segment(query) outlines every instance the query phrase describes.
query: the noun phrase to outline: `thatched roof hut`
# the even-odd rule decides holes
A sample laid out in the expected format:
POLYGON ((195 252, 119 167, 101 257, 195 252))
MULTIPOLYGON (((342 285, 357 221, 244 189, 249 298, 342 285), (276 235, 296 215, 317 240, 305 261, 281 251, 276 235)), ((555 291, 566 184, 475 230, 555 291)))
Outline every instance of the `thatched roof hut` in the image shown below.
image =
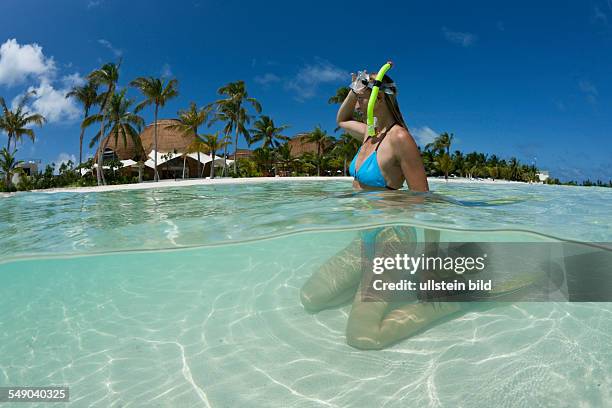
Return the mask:
POLYGON ((106 145, 106 150, 112 150, 115 154, 119 160, 126 160, 131 159, 135 160, 145 156, 141 146, 137 146, 137 145, 131 137, 126 136, 125 140, 121 135, 115 140, 115 135, 110 135, 105 139, 106 145))
MULTIPOLYGON (((237 148, 234 154, 235 154, 237 159, 248 158, 252 157, 253 155, 253 150, 245 149, 237 148)), ((229 156, 233 158, 234 155, 233 154, 229 156)))
MULTIPOLYGON (((290 146, 291 150, 291 155, 294 157, 298 157, 306 153, 317 153, 317 144, 314 142, 310 142, 306 141, 310 133, 306 132, 307 133, 300 133, 295 136, 290 140, 288 142, 290 146)), ((326 148, 330 146, 332 142, 329 142, 326 147, 326 148)))
MULTIPOLYGON (((187 148, 194 140, 193 135, 183 133, 183 132, 177 129, 173 129, 172 126, 181 123, 175 119, 162 119, 158 121, 158 139, 157 152, 174 152, 181 153, 185 152, 187 148)), ((147 125, 140 135, 142 144, 145 152, 148 155, 154 148, 154 123, 147 125)))

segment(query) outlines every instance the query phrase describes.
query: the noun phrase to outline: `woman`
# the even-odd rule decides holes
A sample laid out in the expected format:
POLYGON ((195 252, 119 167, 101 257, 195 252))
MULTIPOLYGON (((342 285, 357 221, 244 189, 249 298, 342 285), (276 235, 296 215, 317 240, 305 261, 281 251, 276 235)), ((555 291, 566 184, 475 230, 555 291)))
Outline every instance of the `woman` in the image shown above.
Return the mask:
MULTIPOLYGON (((337 114, 337 124, 352 136, 358 139, 362 144, 350 167, 351 174, 355 179, 353 184, 356 189, 365 189, 380 188, 397 189, 401 188, 405 179, 411 191, 424 192, 429 191, 427 180, 421 156, 414 140, 409 132, 399 108, 396 97, 397 89, 392 79, 387 76, 383 78, 382 84, 374 110, 374 115, 377 119, 377 134, 373 137, 366 136, 367 127, 365 123, 353 119, 353 112, 358 111, 365 117, 368 103, 371 93, 371 88, 358 83, 354 74, 353 81, 348 95, 342 104, 337 114)), ((370 74, 370 85, 376 76, 370 74)))
MULTIPOLYGON (((306 283, 301 291, 301 301, 307 311, 315 312, 342 304, 352 299, 352 306, 347 325, 347 344, 362 349, 379 349, 412 335, 432 322, 459 310, 458 303, 439 303, 435 305, 429 302, 404 304, 396 307, 383 300, 364 301, 361 288, 362 274, 361 256, 373 252, 376 242, 384 242, 385 251, 392 255, 406 251, 406 245, 416 241, 416 231, 413 227, 374 228, 364 232, 337 255, 326 262, 306 283)), ((351 89, 338 111, 337 124, 363 143, 350 166, 350 173, 354 177, 353 186, 357 189, 400 189, 406 181, 411 191, 428 192, 429 188, 422 160, 416 144, 408 130, 396 100, 397 89, 390 77, 384 76, 374 111, 377 127, 376 135, 372 138, 366 135, 367 125, 353 118, 355 110, 365 116, 374 76, 369 77, 370 81, 367 85, 359 83, 360 79, 353 75, 351 89)), ((437 241, 436 233, 424 229, 423 240, 428 242, 437 241)))

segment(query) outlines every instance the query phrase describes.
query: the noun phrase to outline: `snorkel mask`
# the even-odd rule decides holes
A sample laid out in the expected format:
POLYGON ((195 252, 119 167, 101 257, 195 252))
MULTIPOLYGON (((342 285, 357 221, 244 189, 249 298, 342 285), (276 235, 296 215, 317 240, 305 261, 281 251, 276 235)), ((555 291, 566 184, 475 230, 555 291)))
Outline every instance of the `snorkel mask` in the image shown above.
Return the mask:
POLYGON ((374 80, 370 80, 367 71, 359 71, 356 78, 351 87, 355 91, 360 91, 367 87, 372 90, 368 103, 367 112, 367 128, 368 136, 374 136, 376 132, 376 125, 377 121, 374 115, 374 109, 379 91, 381 89, 387 94, 393 95, 395 92, 395 83, 381 83, 387 71, 392 67, 392 62, 389 61, 381 67, 374 80))

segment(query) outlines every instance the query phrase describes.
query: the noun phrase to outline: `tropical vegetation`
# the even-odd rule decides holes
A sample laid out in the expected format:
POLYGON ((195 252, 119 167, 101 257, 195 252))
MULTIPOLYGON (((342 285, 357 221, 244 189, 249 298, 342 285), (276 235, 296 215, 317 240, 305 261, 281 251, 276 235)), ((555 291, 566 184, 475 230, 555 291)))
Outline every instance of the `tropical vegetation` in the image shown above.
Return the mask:
MULTIPOLYGON (((154 131, 153 150, 158 151, 158 115, 167 103, 178 96, 178 80, 143 76, 130 81, 129 85, 142 95, 139 104, 127 96, 128 88, 118 89, 118 85, 121 63, 108 62, 87 75, 85 83, 74 87, 65 95, 82 106, 82 118, 78 140, 78 164, 71 161, 47 165, 43 171, 28 175, 21 169, 24 163, 16 158, 17 148, 24 138, 36 141, 35 127, 43 126, 46 121, 42 114, 32 111, 29 102, 35 94, 29 92, 14 101, 11 108, 0 96, 0 130, 7 135, 7 146, 0 151, 0 190, 7 191, 61 187, 142 182, 148 175, 142 174, 147 157, 133 157, 138 166, 138 178, 119 171, 123 164, 114 156, 105 154, 109 143, 140 146, 140 135, 145 123, 139 114, 147 107, 152 107, 154 131), (90 127, 95 128, 87 146, 96 150, 93 157, 84 158, 83 145, 90 127)), ((182 178, 187 176, 187 156, 194 153, 198 156, 196 177, 204 177, 204 169, 200 161, 201 153, 223 158, 222 176, 243 177, 278 176, 347 175, 349 162, 359 150, 360 142, 345 132, 336 137, 331 135, 319 125, 297 139, 291 139, 285 134, 290 125, 276 123, 270 114, 262 114, 262 104, 249 94, 244 81, 238 80, 222 86, 216 90, 221 99, 201 106, 192 101, 188 107, 177 112, 177 120, 168 126, 188 139, 186 152, 168 152, 168 158, 182 157, 182 178), (220 133, 201 133, 202 128, 211 126, 220 122, 220 133), (238 157, 238 147, 243 141, 248 147, 259 146, 238 157), (232 170, 228 169, 226 161, 233 158, 232 170), (233 147, 233 157, 228 153, 233 147)), ((539 171, 536 166, 522 163, 515 157, 506 158, 480 152, 463 152, 453 148, 454 133, 444 132, 422 147, 421 152, 427 176, 448 178, 456 177, 501 179, 528 182, 539 182, 539 171)), ((559 184, 612 187, 612 180, 605 182, 600 180, 562 183, 556 178, 548 178, 546 184, 559 184)), ((341 104, 350 90, 342 86, 327 100, 331 104, 341 104)), ((153 159, 153 180, 159 181, 157 154, 153 159)), ((210 167, 210 177, 215 178, 215 165, 210 167)), ((353 118, 363 120, 356 111, 353 118)))

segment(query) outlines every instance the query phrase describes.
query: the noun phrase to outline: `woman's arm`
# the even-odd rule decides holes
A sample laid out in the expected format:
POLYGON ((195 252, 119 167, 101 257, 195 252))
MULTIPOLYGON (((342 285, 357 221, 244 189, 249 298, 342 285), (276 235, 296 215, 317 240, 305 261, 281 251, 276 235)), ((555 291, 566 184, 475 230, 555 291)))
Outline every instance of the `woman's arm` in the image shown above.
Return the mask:
POLYGON ((336 120, 338 125, 348 133, 360 141, 362 141, 366 132, 366 124, 353 119, 353 114, 357 100, 355 92, 351 90, 346 97, 338 111, 336 120))
POLYGON ((428 183, 421 155, 413 138, 407 130, 401 129, 399 133, 395 137, 391 138, 391 142, 393 150, 397 159, 400 164, 403 174, 411 191, 421 192, 425 192, 429 191, 428 183))

